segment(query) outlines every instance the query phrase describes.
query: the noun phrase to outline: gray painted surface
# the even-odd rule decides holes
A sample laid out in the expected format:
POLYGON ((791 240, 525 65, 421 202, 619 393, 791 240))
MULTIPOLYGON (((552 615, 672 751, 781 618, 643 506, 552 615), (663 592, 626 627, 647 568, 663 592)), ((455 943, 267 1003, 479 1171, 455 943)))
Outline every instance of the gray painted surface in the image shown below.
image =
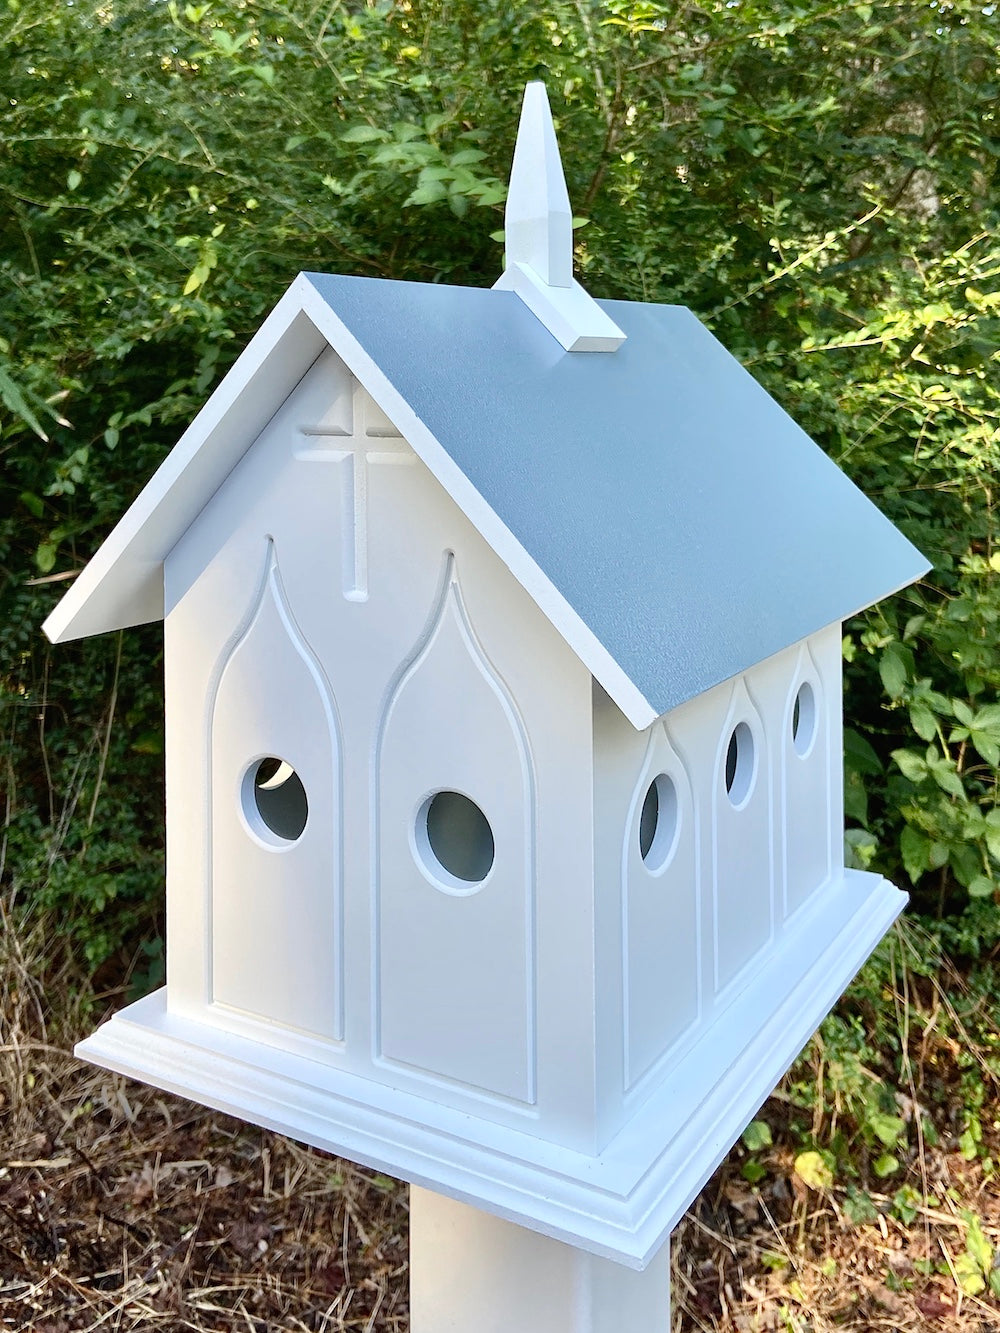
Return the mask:
POLYGON ((628 336, 616 353, 566 353, 512 292, 309 274, 310 282, 652 706, 662 713, 816 631, 881 599, 925 573, 928 562, 840 471, 689 311, 681 307, 613 301, 600 303, 628 336))

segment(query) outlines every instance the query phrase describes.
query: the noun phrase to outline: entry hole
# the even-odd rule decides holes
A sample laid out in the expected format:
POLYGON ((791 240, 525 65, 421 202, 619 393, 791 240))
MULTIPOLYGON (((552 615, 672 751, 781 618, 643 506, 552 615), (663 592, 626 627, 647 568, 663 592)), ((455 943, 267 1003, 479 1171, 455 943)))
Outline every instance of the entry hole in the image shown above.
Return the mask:
POLYGON ((248 773, 244 788, 244 803, 252 824, 262 823, 267 831, 283 842, 294 842, 303 834, 308 816, 308 803, 305 789, 295 769, 286 761, 278 757, 270 756, 261 760, 248 773), (255 812, 258 819, 252 819, 255 812))
POLYGON ((741 722, 735 728, 730 737, 726 756, 725 779, 727 793, 734 806, 741 806, 749 796, 753 781, 755 762, 753 734, 746 723, 741 722))
POLYGON ((660 774, 650 783, 644 799, 639 822, 639 848, 643 861, 650 872, 656 873, 664 868, 671 856, 676 840, 678 824, 678 802, 675 784, 667 774, 660 774))
POLYGON ((495 854, 493 833, 487 818, 477 804, 460 792, 444 790, 437 793, 425 803, 418 818, 418 843, 429 858, 428 869, 439 878, 441 871, 464 886, 483 882, 491 870, 495 854))
POLYGON ((797 753, 801 756, 805 756, 811 747, 816 733, 817 713, 815 692, 809 682, 804 682, 797 692, 793 706, 792 723, 792 740, 797 753))

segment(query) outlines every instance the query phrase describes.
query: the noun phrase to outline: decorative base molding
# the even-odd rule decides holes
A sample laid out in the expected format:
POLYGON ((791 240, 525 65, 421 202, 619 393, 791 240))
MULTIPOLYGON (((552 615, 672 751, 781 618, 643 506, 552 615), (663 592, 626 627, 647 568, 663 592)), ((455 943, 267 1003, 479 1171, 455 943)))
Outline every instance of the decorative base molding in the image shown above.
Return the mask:
POLYGON ((749 978, 730 1004, 654 1088, 603 1152, 594 1158, 313 1061, 169 1013, 164 989, 126 1008, 75 1049, 82 1058, 354 1160, 632 1268, 644 1269, 706 1180, 905 905, 907 896, 876 875, 845 870, 787 925, 779 952, 749 978))
POLYGON ((554 286, 547 283, 526 263, 512 263, 494 285, 494 289, 513 291, 568 352, 613 352, 626 340, 626 335, 592 297, 572 278, 570 286, 554 286))

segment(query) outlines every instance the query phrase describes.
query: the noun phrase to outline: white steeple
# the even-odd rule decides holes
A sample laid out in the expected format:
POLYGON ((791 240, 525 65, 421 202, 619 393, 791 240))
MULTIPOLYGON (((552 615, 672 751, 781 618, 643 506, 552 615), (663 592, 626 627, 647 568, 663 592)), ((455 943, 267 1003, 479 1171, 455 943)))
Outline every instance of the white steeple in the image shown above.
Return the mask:
POLYGON ((511 172, 505 212, 506 264, 527 263, 547 285, 568 288, 572 285, 572 213, 545 87, 540 81, 526 85, 511 172))
POLYGON ((573 278, 572 214, 545 87, 540 81, 526 85, 513 161, 505 213, 506 269, 494 287, 514 291, 567 351, 613 351, 626 339, 623 332, 573 278))

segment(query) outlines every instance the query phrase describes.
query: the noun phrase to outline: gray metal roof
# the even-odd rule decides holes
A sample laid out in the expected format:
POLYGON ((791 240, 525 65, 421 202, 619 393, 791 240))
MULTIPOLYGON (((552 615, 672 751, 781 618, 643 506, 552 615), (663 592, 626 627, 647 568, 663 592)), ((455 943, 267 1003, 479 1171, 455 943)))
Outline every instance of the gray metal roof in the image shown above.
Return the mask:
POLYGON ((833 622, 842 620, 922 576, 929 564, 690 312, 682 307, 610 301, 600 303, 628 337, 615 353, 567 353, 512 292, 309 274, 310 284, 658 715, 833 622))

